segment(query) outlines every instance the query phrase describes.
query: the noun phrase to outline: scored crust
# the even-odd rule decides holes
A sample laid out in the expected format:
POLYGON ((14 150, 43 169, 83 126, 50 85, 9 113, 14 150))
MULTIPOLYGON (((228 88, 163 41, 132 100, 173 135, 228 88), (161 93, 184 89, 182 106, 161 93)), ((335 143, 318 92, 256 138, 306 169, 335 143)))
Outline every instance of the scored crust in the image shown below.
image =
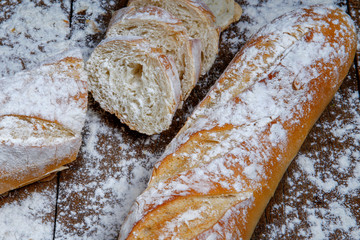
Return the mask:
POLYGON ((205 98, 198 106, 178 134, 172 141, 155 167, 147 189, 137 198, 121 230, 119 239, 138 239, 147 236, 157 239, 173 238, 198 239, 249 239, 262 213, 291 161, 296 155, 307 134, 335 93, 350 68, 356 49, 356 36, 354 26, 349 16, 337 8, 321 6, 314 6, 297 10, 284 15, 261 29, 239 52, 205 98), (240 196, 237 201, 235 196, 240 196))
POLYGON ((84 63, 79 49, 66 51, 34 69, 20 72, 11 77, 0 79, 1 84, 0 93, 0 102, 2 106, 0 110, 0 194, 47 177, 52 173, 64 169, 63 165, 75 160, 81 144, 81 133, 85 120, 87 104, 87 75, 84 69, 84 63))
POLYGON ((177 0, 179 1, 167 0, 162 1, 154 0, 130 0, 127 6, 143 7, 149 5, 157 6, 166 10, 177 18, 181 20, 188 33, 192 38, 201 40, 202 49, 201 58, 202 65, 201 68, 201 74, 205 74, 212 66, 215 60, 218 50, 220 29, 215 26, 216 19, 207 6, 202 1, 196 0, 177 0))
POLYGON ((112 38, 106 39, 97 46, 87 62, 87 69, 89 73, 89 79, 90 89, 95 100, 99 102, 100 106, 105 110, 116 115, 122 122, 128 125, 132 129, 150 135, 159 133, 169 128, 174 114, 180 101, 181 89, 179 78, 174 62, 163 53, 161 49, 153 46, 146 40, 140 37, 130 36, 120 36, 112 38))
POLYGON ((143 7, 138 9, 132 6, 123 8, 114 13, 109 25, 106 36, 108 38, 118 36, 137 36, 142 37, 149 41, 152 45, 163 49, 165 54, 173 58, 178 71, 181 84, 182 94, 182 98, 183 102, 187 98, 194 87, 199 77, 200 71, 201 44, 199 40, 190 38, 186 30, 181 21, 170 14, 163 9, 152 6, 143 7))

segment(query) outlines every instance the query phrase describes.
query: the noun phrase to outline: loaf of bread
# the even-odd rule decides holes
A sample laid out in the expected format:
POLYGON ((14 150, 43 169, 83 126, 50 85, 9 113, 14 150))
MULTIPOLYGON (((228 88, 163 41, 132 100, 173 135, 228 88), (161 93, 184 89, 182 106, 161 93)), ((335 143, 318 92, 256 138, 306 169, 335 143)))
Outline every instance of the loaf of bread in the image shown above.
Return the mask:
POLYGON ((166 55, 173 58, 180 78, 182 94, 182 102, 187 98, 194 87, 199 77, 201 64, 201 44, 200 40, 190 38, 186 30, 181 21, 163 9, 152 6, 147 6, 137 9, 134 7, 126 7, 121 9, 114 13, 107 30, 106 38, 109 38, 119 36, 137 36, 142 37, 149 41, 154 46, 163 50, 166 55))
POLYGON ((85 120, 87 105, 87 75, 85 71, 82 56, 79 50, 69 50, 53 58, 46 63, 34 69, 17 73, 13 77, 0 78, 0 194, 47 177, 55 172, 65 169, 64 165, 76 159, 82 140, 81 133, 85 120))
POLYGON ((241 9, 240 5, 233 0, 203 0, 206 5, 207 5, 214 15, 216 19, 216 26, 220 27, 222 31, 229 27, 230 24, 239 20, 242 13, 242 9, 241 9))
MULTIPOLYGON (((195 86, 200 74, 208 71, 212 65, 218 52, 219 32, 233 21, 237 20, 241 13, 241 8, 232 0, 227 1, 218 13, 220 27, 215 27, 215 17, 207 6, 202 0, 154 1, 150 0, 144 1, 131 0, 126 8, 121 9, 114 13, 107 31, 105 40, 96 47, 87 63, 87 68, 89 75, 90 89, 95 99, 103 109, 115 115, 132 129, 148 135, 158 134, 169 128, 176 110, 181 107, 195 86)), ((209 1, 212 7, 216 9, 217 3, 209 1)))
POLYGON ((179 77, 175 64, 162 50, 150 44, 146 39, 135 36, 118 36, 114 38, 107 38, 96 47, 86 64, 86 68, 89 74, 89 87, 94 98, 104 110, 114 114, 124 123, 132 129, 148 135, 159 133, 169 128, 172 122, 173 116, 180 102, 181 88, 179 77))
POLYGON ((205 98, 194 111, 180 131, 167 148, 155 167, 147 188, 135 201, 122 227, 119 239, 249 239, 262 213, 288 166, 297 153, 308 133, 334 95, 348 71, 353 60, 356 48, 356 38, 354 26, 349 16, 339 9, 331 6, 316 5, 290 12, 276 19, 259 30, 239 52, 205 98))
POLYGON ((207 5, 202 2, 202 0, 165 0, 161 1, 155 0, 130 0, 128 4, 129 6, 133 6, 138 8, 150 5, 156 6, 164 9, 177 18, 181 20, 190 37, 201 40, 202 49, 201 54, 201 73, 204 74, 210 69, 214 62, 218 51, 220 29, 215 26, 216 19, 207 5))

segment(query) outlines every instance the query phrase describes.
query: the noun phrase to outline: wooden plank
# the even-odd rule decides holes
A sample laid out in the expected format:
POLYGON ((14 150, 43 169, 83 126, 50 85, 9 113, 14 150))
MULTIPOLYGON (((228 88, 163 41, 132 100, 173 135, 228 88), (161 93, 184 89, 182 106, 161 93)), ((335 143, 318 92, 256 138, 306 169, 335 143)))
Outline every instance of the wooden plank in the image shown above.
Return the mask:
POLYGON ((60 51, 66 47, 66 40, 70 32, 69 24, 70 0, 45 0, 47 1, 37 0, 33 1, 27 0, 6 0, 0 2, 0 18, 1 22, 0 43, 0 76, 4 76, 9 75, 26 68, 31 68, 42 62, 55 53, 60 51))
MULTIPOLYGON (((55 52, 60 51, 70 32, 69 24, 70 0, 59 1, 53 0, 42 1, 20 0, 11 1, 9 0, 1 0, 0 5, 0 77, 7 76, 24 69, 31 68, 35 66, 47 58, 55 52)), ((57 189, 57 177, 47 182, 38 182, 22 188, 10 192, 0 197, 0 239, 12 240, 13 239, 32 239, 41 240, 52 239, 54 231, 54 223, 56 207, 57 189)))
POLYGON ((52 180, 47 182, 38 182, 10 192, 0 197, 0 239, 9 240, 26 239, 43 240, 52 239, 54 228, 55 211, 57 192, 57 177, 52 180))
MULTIPOLYGON (((356 0, 349 0, 348 3, 349 14, 356 23, 358 38, 359 40, 360 38, 360 1, 356 0)), ((360 83, 360 44, 358 44, 357 50, 357 54, 355 58, 356 65, 358 70, 357 73, 358 80, 360 83)))

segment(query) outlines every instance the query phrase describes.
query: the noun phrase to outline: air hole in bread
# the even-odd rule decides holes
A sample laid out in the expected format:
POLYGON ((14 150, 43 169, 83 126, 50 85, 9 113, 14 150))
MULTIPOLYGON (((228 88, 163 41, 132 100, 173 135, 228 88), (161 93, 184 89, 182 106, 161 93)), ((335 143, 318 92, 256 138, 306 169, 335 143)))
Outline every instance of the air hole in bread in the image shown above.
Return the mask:
POLYGON ((89 71, 89 76, 90 88, 93 94, 95 100, 99 102, 102 108, 116 115, 122 122, 126 124, 132 129, 149 135, 161 132, 169 127, 172 121, 172 117, 180 100, 180 84, 177 73, 173 64, 162 52, 161 50, 149 44, 146 39, 118 38, 118 39, 101 44, 95 50, 87 63, 87 67, 89 71))

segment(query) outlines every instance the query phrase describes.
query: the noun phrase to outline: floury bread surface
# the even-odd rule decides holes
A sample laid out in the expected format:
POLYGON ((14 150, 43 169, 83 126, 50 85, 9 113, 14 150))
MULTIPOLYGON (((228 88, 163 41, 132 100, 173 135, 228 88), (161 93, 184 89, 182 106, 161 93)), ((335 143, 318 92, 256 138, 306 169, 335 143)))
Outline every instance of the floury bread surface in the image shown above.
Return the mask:
POLYGON ((164 9, 177 18, 181 20, 190 37, 201 40, 202 51, 201 52, 201 74, 205 73, 210 69, 214 62, 217 54, 218 53, 219 37, 220 30, 215 26, 216 19, 206 4, 201 0, 179 0, 175 1, 171 0, 165 0, 161 1, 155 0, 130 0, 128 4, 129 6, 133 6, 138 8, 150 5, 156 6, 164 9))
POLYGON ((190 38, 185 27, 183 25, 181 21, 163 9, 152 6, 148 6, 137 9, 134 7, 126 7, 121 9, 114 13, 109 25, 106 36, 108 38, 119 36, 138 36, 146 39, 155 47, 163 49, 164 53, 165 54, 173 59, 179 75, 182 90, 181 99, 183 102, 187 98, 194 87, 199 77, 201 65, 201 43, 199 39, 190 38))
POLYGON ((79 50, 71 50, 57 56, 47 63, 28 71, 19 72, 13 76, 0 79, 0 194, 47 177, 53 173, 65 169, 64 165, 76 159, 81 143, 81 133, 85 120, 87 105, 87 75, 85 71, 82 56, 79 50))
POLYGON ((166 150, 155 168, 147 189, 137 198, 121 230, 119 239, 249 239, 262 213, 288 166, 297 153, 308 133, 334 95, 348 71, 354 58, 356 47, 356 36, 354 26, 349 16, 335 7, 319 5, 300 9, 281 16, 262 28, 239 52, 205 98, 199 105, 166 150))

